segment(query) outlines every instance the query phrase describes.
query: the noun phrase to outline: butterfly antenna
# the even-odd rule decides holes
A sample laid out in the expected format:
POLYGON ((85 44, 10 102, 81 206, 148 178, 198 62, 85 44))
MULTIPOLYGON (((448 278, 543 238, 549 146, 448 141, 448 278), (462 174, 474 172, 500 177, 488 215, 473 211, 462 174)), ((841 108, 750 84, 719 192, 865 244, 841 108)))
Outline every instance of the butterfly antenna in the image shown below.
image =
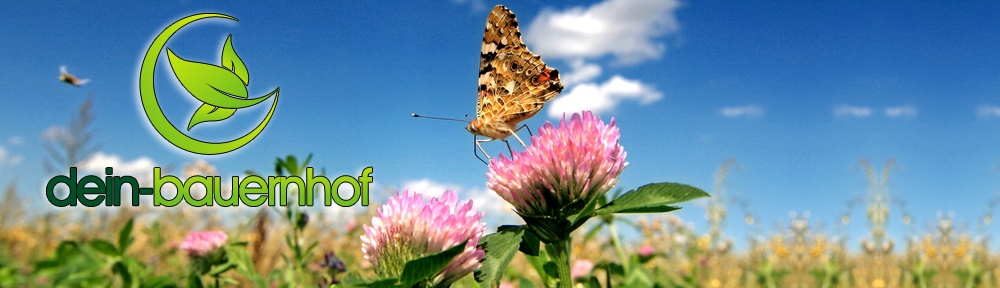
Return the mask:
POLYGON ((462 123, 469 122, 464 120, 452 118, 436 117, 426 116, 415 114, 410 114, 415 118, 422 118, 440 120, 446 120, 451 121, 464 122, 462 123))

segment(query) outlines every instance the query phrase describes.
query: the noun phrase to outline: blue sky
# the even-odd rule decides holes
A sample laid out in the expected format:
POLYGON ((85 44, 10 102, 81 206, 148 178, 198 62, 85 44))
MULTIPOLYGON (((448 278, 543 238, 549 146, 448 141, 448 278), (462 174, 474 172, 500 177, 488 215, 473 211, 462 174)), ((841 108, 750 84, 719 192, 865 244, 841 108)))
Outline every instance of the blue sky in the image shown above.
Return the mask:
MULTIPOLYGON (((716 169, 726 159, 735 158, 741 172, 730 174, 728 192, 745 200, 770 230, 791 211, 806 211, 829 228, 847 209, 845 203, 864 194, 867 184, 857 160, 865 157, 879 167, 892 157, 898 161, 890 186, 919 226, 936 219, 936 211, 955 211, 956 220, 972 229, 997 196, 1000 174, 993 171, 1000 159, 1000 32, 1000 4, 991 1, 937 2, 900 4, 890 1, 761 1, 637 2, 606 0, 546 4, 540 1, 503 2, 517 15, 528 47, 561 72, 567 89, 527 124, 533 129, 567 111, 591 109, 606 120, 616 117, 630 164, 621 177, 621 188, 632 188, 651 182, 682 182, 710 190, 716 169)), ((313 167, 325 167, 330 174, 358 174, 363 167, 374 166, 374 183, 381 189, 413 188, 437 193, 446 188, 458 190, 465 197, 495 204, 484 184, 487 167, 474 157, 472 138, 461 123, 412 119, 410 113, 459 118, 474 114, 478 58, 486 15, 495 2, 467 1, 335 1, 318 3, 166 2, 155 4, 119 2, 5 3, 0 11, 0 64, 0 101, 0 186, 15 181, 23 195, 48 210, 42 192, 49 176, 42 169, 44 134, 68 123, 88 93, 94 94, 99 164, 114 164, 126 172, 149 173, 148 165, 179 168, 198 159, 210 162, 223 176, 240 175, 246 168, 270 172, 275 156, 314 154, 313 167), (233 46, 250 70, 250 94, 255 97, 281 87, 278 109, 268 128, 253 143, 233 153, 212 157, 196 156, 170 146, 154 132, 139 109, 137 88, 139 60, 154 36, 168 24, 187 15, 204 12, 226 13, 241 21, 212 20, 185 28, 166 45, 186 59, 216 63, 224 37, 233 34, 233 46), (78 88, 57 81, 59 66, 91 82, 78 88)), ((184 124, 197 105, 165 70, 165 55, 157 71, 157 93, 169 119, 184 124)), ((257 107, 240 111, 224 123, 195 127, 192 136, 221 141, 244 133, 267 112, 257 107)), ((676 214, 704 229, 703 210, 694 203, 676 214)), ((735 207, 726 232, 740 240, 747 231, 735 207)), ((849 232, 855 240, 864 233, 863 208, 857 206, 849 232)), ((897 205, 893 207, 891 235, 905 235, 897 205)), ((507 150, 500 142, 483 146, 493 155, 507 150)))

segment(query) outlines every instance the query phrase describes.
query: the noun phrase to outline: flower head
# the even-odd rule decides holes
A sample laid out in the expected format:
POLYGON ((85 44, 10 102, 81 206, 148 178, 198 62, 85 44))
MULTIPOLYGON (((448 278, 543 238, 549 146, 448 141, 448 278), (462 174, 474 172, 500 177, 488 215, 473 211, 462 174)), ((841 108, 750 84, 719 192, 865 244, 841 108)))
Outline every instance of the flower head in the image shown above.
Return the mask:
POLYGON ((589 275, 592 271, 595 265, 592 261, 584 259, 580 259, 575 261, 572 266, 570 275, 572 279, 577 279, 589 275))
POLYGON ((557 128, 548 122, 538 129, 538 135, 533 137, 531 146, 509 158, 502 155, 494 160, 489 167, 487 186, 516 208, 517 212, 522 215, 545 215, 558 216, 556 211, 578 200, 588 201, 596 197, 601 197, 618 183, 618 177, 628 163, 624 161, 626 154, 619 142, 619 132, 614 119, 607 125, 589 111, 585 111, 582 115, 574 113, 567 123, 565 115, 557 128))
POLYGON ((224 246, 228 238, 224 232, 220 231, 205 231, 201 232, 189 232, 179 247, 181 250, 186 251, 189 256, 194 257, 202 257, 224 246))
POLYGON ((379 277, 398 277, 407 261, 444 251, 467 240, 465 250, 451 261, 433 280, 438 285, 448 285, 478 268, 485 252, 476 247, 486 225, 481 221, 483 214, 472 209, 472 200, 459 203, 454 192, 446 191, 440 199, 432 198, 425 202, 422 195, 404 191, 389 198, 388 203, 377 210, 377 216, 372 219, 371 226, 364 225, 365 234, 361 236, 363 257, 373 264, 379 277))
POLYGON ((642 257, 648 257, 655 253, 655 248, 649 245, 645 245, 641 247, 640 247, 637 252, 642 257))

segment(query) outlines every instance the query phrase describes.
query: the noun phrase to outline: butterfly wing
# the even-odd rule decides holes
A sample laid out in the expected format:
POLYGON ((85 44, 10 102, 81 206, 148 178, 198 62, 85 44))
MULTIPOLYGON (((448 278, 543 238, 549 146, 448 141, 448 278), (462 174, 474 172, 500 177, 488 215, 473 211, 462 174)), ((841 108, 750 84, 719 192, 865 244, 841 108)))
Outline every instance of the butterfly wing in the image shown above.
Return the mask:
POLYGON ((477 108, 477 121, 488 126, 498 120, 504 122, 510 129, 522 121, 531 117, 541 110, 545 102, 553 98, 562 91, 563 86, 559 80, 558 70, 549 68, 538 55, 531 53, 523 42, 516 18, 509 9, 499 4, 491 12, 487 20, 481 52, 477 108))

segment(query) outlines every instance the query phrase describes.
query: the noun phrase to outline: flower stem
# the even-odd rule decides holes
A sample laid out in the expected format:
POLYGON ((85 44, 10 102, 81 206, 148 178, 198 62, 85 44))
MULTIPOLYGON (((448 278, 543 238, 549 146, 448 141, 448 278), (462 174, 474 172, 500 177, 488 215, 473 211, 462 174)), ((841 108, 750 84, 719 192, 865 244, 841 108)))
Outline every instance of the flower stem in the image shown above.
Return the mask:
POLYGON ((557 266, 557 272, 560 280, 558 288, 572 288, 572 280, 570 272, 570 249, 571 239, 568 238, 552 244, 553 252, 553 259, 557 266))
POLYGON ((609 223, 609 231, 611 234, 611 241, 615 249, 615 250, 619 257, 619 260, 625 271, 632 271, 629 269, 630 263, 627 258, 623 248, 621 245, 620 239, 615 225, 612 219, 609 223))

